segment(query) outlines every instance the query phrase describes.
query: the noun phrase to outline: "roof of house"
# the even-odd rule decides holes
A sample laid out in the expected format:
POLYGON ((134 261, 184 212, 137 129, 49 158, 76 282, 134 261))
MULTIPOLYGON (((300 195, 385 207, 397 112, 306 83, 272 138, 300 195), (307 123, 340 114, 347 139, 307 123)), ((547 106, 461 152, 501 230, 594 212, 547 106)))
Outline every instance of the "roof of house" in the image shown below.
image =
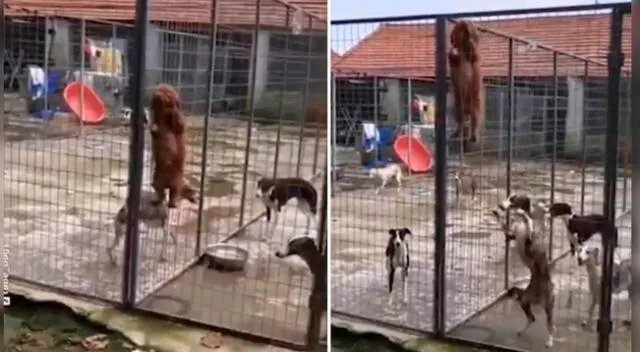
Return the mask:
MULTIPOLYGON (((610 14, 591 14, 523 18, 475 22, 480 32, 480 52, 483 74, 487 76, 508 76, 509 40, 502 34, 526 40, 514 42, 514 76, 553 76, 553 53, 545 47, 579 56, 601 64, 589 64, 589 76, 605 76, 607 71, 606 58, 609 43, 610 14)), ((338 75, 368 75, 425 78, 433 77, 435 70, 435 27, 433 23, 424 24, 382 24, 344 53, 339 61, 332 67, 338 75)), ((557 75, 583 75, 585 68, 584 61, 559 53, 557 64, 557 75)), ((631 51, 631 16, 624 21, 623 38, 623 47, 626 68, 630 69, 631 51)))
MULTIPOLYGON (((113 21, 132 21, 135 17, 135 8, 136 0, 38 0, 5 0, 5 16, 31 15, 35 12, 45 15, 56 15, 66 17, 113 21)), ((149 0, 149 18, 153 21, 160 21, 190 23, 197 24, 210 23, 210 11, 213 0, 149 0)), ((265 0, 260 2, 260 25, 287 27, 287 6, 300 9, 313 17, 313 29, 327 29, 327 0, 265 0)), ((219 12, 217 16, 220 23, 238 25, 255 25, 257 0, 217 0, 219 12)), ((293 17, 290 12, 289 25, 293 17)))
POLYGON ((332 67, 338 64, 338 62, 341 58, 341 56, 334 51, 332 49, 331 54, 331 63, 332 67))

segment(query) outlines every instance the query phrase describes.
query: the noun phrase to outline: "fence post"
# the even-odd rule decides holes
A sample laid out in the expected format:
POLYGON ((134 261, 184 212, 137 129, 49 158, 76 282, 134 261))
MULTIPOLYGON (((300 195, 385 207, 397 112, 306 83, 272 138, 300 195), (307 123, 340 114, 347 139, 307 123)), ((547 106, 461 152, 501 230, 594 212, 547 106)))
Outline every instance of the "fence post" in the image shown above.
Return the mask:
POLYGON ((135 48, 132 61, 134 65, 130 81, 132 89, 132 107, 133 111, 131 125, 130 161, 128 174, 129 184, 127 201, 128 211, 124 249, 122 296, 124 306, 131 309, 136 303, 137 280, 139 253, 139 241, 138 226, 139 208, 142 184, 144 153, 144 135, 145 131, 144 122, 144 100, 146 95, 145 86, 147 33, 148 21, 148 0, 137 0, 136 5, 135 38, 135 48))
POLYGON ((585 121, 589 120, 588 119, 588 111, 589 113, 588 104, 589 66, 589 62, 585 61, 584 69, 583 88, 583 119, 581 135, 582 159, 581 182, 581 194, 580 205, 581 213, 579 214, 584 214, 586 183, 586 170, 587 148, 586 140, 587 138, 587 132, 585 121))
MULTIPOLYGON (((632 256, 632 287, 633 292, 640 292, 640 263, 639 256, 632 256)), ((640 253, 640 221, 632 221, 632 234, 631 239, 632 253, 640 253)), ((636 94, 640 91, 640 66, 636 65, 632 65, 632 70, 631 91, 636 94)), ((640 295, 631 295, 632 305, 632 321, 640 322, 640 295)), ((631 341, 631 346, 640 346, 640 324, 632 324, 631 341)), ((632 170, 638 170, 640 165, 640 154, 637 147, 631 153, 631 166, 632 170)), ((632 2, 632 22, 640 23, 640 4, 637 2, 632 2)), ((640 100, 636 99, 631 99, 631 116, 637 116, 640 112, 640 100)), ((640 199, 640 188, 636 182, 634 187, 632 180, 632 204, 634 199, 640 199)), ((637 134, 640 120, 636 118, 631 118, 631 133, 637 134)), ((640 46, 636 45, 632 45, 633 57, 637 58, 640 57, 640 46)), ((632 43, 640 43, 640 36, 638 31, 632 31, 632 43)), ((634 210, 632 206, 632 215, 633 219, 640 219, 640 213, 639 208, 637 204, 634 210)))
POLYGON ((247 127, 246 135, 245 158, 243 169, 243 175, 241 195, 241 202, 239 214, 239 227, 242 227, 244 223, 244 217, 246 205, 246 197, 249 162, 254 115, 255 103, 256 70, 260 29, 260 22, 261 0, 256 0, 255 30, 253 36, 253 42, 251 64, 250 88, 249 91, 250 96, 249 105, 249 112, 250 118, 247 127))
POLYGON ((305 73, 306 77, 305 82, 305 88, 303 92, 302 111, 299 123, 300 123, 298 146, 298 150, 296 172, 296 176, 300 178, 300 172, 303 154, 303 139, 305 124, 305 116, 307 111, 309 95, 309 87, 311 79, 311 62, 310 58, 312 54, 312 42, 311 29, 313 19, 310 15, 308 23, 309 27, 307 46, 308 44, 306 62, 305 69, 305 73))
MULTIPOLYGON (((412 81, 410 77, 407 81, 407 92, 408 102, 407 109, 408 127, 407 125, 408 131, 408 135, 413 138, 412 112, 413 114, 412 107, 412 81)), ((412 142, 408 143, 408 161, 411 166, 412 154, 412 142)), ((411 168, 408 168, 408 173, 410 177, 412 174, 411 168)))
MULTIPOLYGON (((603 213, 613 225, 616 213, 617 168, 618 125, 619 115, 619 93, 621 69, 624 60, 621 50, 623 17, 620 8, 613 8, 611 15, 610 42, 608 57, 607 117, 606 138, 606 146, 605 153, 606 157, 603 213)), ((610 336, 612 330, 611 313, 611 296, 612 274, 614 249, 617 245, 617 228, 613 228, 611 233, 602 235, 604 247, 601 290, 600 295, 600 314, 598 324, 598 331, 599 335, 598 346, 598 352, 609 352, 610 336)))
MULTIPOLYGON (((322 123, 322 116, 320 121, 313 121, 316 126, 316 131, 314 145, 314 153, 313 162, 312 175, 315 175, 317 171, 318 165, 317 166, 318 161, 321 136, 322 132, 322 126, 326 132, 326 120, 328 116, 328 111, 325 105, 325 114, 324 118, 325 124, 322 123)), ((325 62, 327 66, 330 62, 330 56, 327 56, 327 60, 325 62)), ((327 81, 324 80, 324 85, 326 90, 327 81)), ((326 70, 330 70, 330 67, 328 65, 326 70)), ((311 31, 313 31, 313 26, 311 26, 311 31)), ((311 60, 313 61, 313 57, 315 57, 315 52, 314 55, 311 60)), ((328 71, 325 77, 329 75, 328 71)), ((329 98, 327 94, 327 99, 329 98)), ((326 104, 326 99, 324 103, 326 104)), ((327 143, 325 140, 325 145, 327 143)), ((325 157, 326 159, 326 152, 325 157)))
POLYGON ((331 87, 330 91, 331 95, 330 99, 331 103, 331 110, 328 116, 328 121, 331 125, 331 146, 330 151, 326 151, 328 156, 331 152, 331 163, 329 172, 330 172, 332 179, 330 192, 332 199, 335 195, 335 191, 337 182, 336 157, 337 153, 337 117, 336 94, 336 85, 335 76, 332 71, 330 74, 331 83, 330 81, 331 87))
MULTIPOLYGON (((323 183, 320 214, 320 218, 318 230, 317 244, 318 248, 322 254, 323 261, 322 270, 313 276, 313 288, 309 298, 309 305, 310 313, 307 328, 307 340, 306 342, 308 350, 312 350, 317 344, 320 338, 321 325, 323 312, 327 311, 327 247, 326 226, 328 211, 328 179, 326 176, 323 183)), ((325 175, 328 173, 325 167, 325 175)))
MULTIPOLYGON (((285 94, 287 86, 288 72, 288 57, 285 53, 282 58, 284 62, 282 81, 280 86, 278 112, 278 125, 276 137, 276 142, 274 156, 274 165, 272 177, 275 178, 277 177, 278 165, 280 150, 280 144, 282 136, 282 130, 284 110, 284 104, 285 94)), ((289 27, 290 14, 291 8, 286 6, 286 12, 285 16, 286 26, 289 27)), ((285 48, 288 48, 289 36, 288 34, 284 36, 285 44, 285 48)))
POLYGON ((207 160, 207 150, 209 130, 209 121, 211 117, 211 111, 213 107, 213 92, 215 69, 215 65, 217 45, 217 0, 211 0, 211 11, 210 16, 211 20, 210 41, 209 75, 207 86, 207 102, 203 130, 203 137, 201 153, 202 157, 200 166, 201 168, 198 207, 198 219, 196 237, 195 256, 197 257, 201 255, 203 218, 204 200, 204 194, 207 160))
MULTIPOLYGON (((4 116, 4 78, 5 71, 4 73, 4 64, 0 66, 0 75, 3 79, 3 83, 0 87, 0 119, 2 123, 0 123, 0 135, 4 136, 4 132, 6 123, 6 118, 8 118, 4 116)), ((3 56, 3 62, 4 62, 5 46, 5 42, 6 30, 5 32, 6 19, 4 15, 5 6, 2 6, 0 14, 0 33, 2 33, 0 36, 0 52, 3 56)), ((4 171, 4 157, 1 165, 3 169, 4 171)), ((4 212, 0 210, 0 214, 4 215, 4 212)), ((8 88, 11 89, 11 87, 8 88)))
MULTIPOLYGON (((512 181, 511 177, 513 154, 513 123, 515 116, 514 78, 513 68, 514 64, 513 56, 514 46, 514 42, 513 38, 509 38, 508 45, 509 50, 508 57, 508 84, 507 99, 508 109, 507 132, 507 154, 506 189, 507 197, 511 195, 512 181)), ((509 260, 505 260, 504 273, 504 288, 505 290, 509 288, 509 273, 510 271, 509 260)), ((510 258, 510 241, 505 237, 505 258, 510 258)), ((509 226, 510 219, 507 212, 507 226, 509 226)))
MULTIPOLYGON (((86 69, 85 71, 86 63, 86 47, 87 43, 86 30, 86 21, 83 17, 81 20, 81 44, 80 48, 81 52, 80 59, 81 57, 80 72, 80 81, 81 85, 80 94, 80 126, 79 137, 82 138, 84 134, 85 102, 85 79, 86 69)), ((91 65, 91 61, 89 64, 91 65)))
MULTIPOLYGON (((554 87, 553 119, 552 134, 552 154, 551 158, 550 183, 550 204, 555 203, 555 180, 557 156, 557 132, 559 101, 559 89, 558 66, 558 53, 554 51, 553 54, 553 63, 552 67, 554 87)), ((549 260, 553 260, 553 233, 554 224, 552 220, 549 224, 550 232, 548 247, 548 256, 549 260)))
POLYGON ((435 217, 434 221, 435 233, 434 278, 434 328, 436 336, 442 337, 445 333, 446 278, 445 261, 446 243, 447 189, 447 138, 446 134, 447 122, 446 110, 447 90, 447 55, 446 20, 443 16, 436 19, 436 63, 435 72, 436 80, 435 84, 436 92, 436 107, 435 140, 436 158, 435 181, 435 207, 434 211, 435 217))

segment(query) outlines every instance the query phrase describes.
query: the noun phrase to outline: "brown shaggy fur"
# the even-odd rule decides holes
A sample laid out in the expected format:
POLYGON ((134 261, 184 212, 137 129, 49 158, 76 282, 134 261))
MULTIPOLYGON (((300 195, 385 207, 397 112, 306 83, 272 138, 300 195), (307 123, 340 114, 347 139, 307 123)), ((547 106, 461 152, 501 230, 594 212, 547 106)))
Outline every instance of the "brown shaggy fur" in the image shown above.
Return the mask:
POLYGON ((185 117, 182 113, 179 95, 172 87, 166 84, 161 84, 156 87, 151 98, 152 119, 151 124, 152 146, 152 154, 154 161, 154 168, 152 184, 157 196, 156 204, 164 203, 166 190, 169 189, 169 199, 168 204, 169 208, 176 208, 180 200, 184 198, 196 204, 195 196, 196 192, 186 182, 184 174, 187 154, 186 125, 185 117))
POLYGON ((478 142, 478 134, 484 120, 484 94, 483 79, 480 67, 480 60, 478 47, 479 37, 475 27, 469 22, 462 21, 455 24, 450 35, 451 48, 448 55, 454 94, 455 117, 457 125, 456 131, 451 138, 458 138, 462 137, 464 150, 470 151, 473 143, 478 142))

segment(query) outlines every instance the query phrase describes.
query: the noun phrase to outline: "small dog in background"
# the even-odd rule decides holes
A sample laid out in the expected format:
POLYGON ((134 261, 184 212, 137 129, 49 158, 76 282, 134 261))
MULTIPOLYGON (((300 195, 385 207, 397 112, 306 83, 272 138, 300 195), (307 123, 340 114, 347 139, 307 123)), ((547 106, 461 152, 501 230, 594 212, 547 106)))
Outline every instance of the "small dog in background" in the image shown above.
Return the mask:
POLYGON ((471 195, 473 202, 476 198, 477 188, 477 183, 474 175, 472 171, 467 169, 461 169, 455 173, 454 177, 455 185, 455 189, 456 205, 459 206, 459 200, 460 194, 464 194, 471 195))
POLYGON ((278 221, 278 217, 282 208, 287 202, 293 198, 297 199, 297 207, 307 218, 306 234, 309 233, 311 223, 316 223, 316 218, 318 202, 318 195, 316 190, 311 183, 301 178, 262 178, 258 180, 256 197, 260 198, 266 209, 266 214, 267 222, 271 222, 271 213, 274 215, 273 223, 268 235, 272 236, 278 221))
POLYGON ((407 228, 397 228, 395 229, 388 229, 389 237, 385 253, 386 259, 386 263, 388 274, 389 304, 393 304, 393 287, 396 269, 400 269, 403 287, 403 301, 405 304, 408 300, 408 276, 410 263, 409 244, 409 236, 412 236, 412 232, 407 228))
MULTIPOLYGON (((130 108, 126 107, 121 110, 122 116, 125 121, 129 124, 131 123, 131 118, 133 114, 133 110, 130 108)), ((143 122, 145 126, 147 126, 149 122, 149 116, 150 114, 148 109, 144 107, 144 117, 143 122)))
MULTIPOLYGON (((593 322, 593 314, 596 306, 600 301, 601 277, 600 258, 600 251, 598 247, 587 245, 586 244, 579 247, 577 251, 578 266, 584 266, 588 277, 588 285, 591 298, 587 320, 582 322, 582 326, 591 329, 593 322)), ((631 263, 631 259, 625 259, 619 263, 615 263, 613 269, 613 283, 611 289, 613 294, 618 294, 625 291, 630 294, 632 281, 631 263)))
POLYGON ((574 214, 572 208, 569 204, 560 202, 561 203, 555 203, 551 206, 549 211, 551 218, 560 217, 564 223, 568 231, 567 235, 571 250, 571 254, 575 256, 577 248, 596 234, 600 234, 603 240, 605 236, 613 236, 615 232, 615 225, 608 220, 606 216, 600 214, 578 215, 574 214))
POLYGON ((186 121, 181 109, 181 102, 178 94, 169 84, 159 84, 153 92, 151 99, 152 123, 150 127, 152 139, 152 154, 154 162, 154 168, 152 184, 157 196, 156 205, 164 202, 166 196, 165 191, 169 189, 169 199, 168 204, 169 208, 176 208, 180 200, 184 198, 195 204, 196 200, 196 191, 187 184, 185 177, 187 150, 186 121))
POLYGON ((402 182, 403 174, 402 167, 398 164, 394 163, 390 163, 383 167, 375 168, 371 168, 369 172, 369 178, 373 178, 376 177, 380 179, 381 183, 379 187, 376 191, 377 195, 384 188, 390 179, 395 178, 398 185, 398 193, 402 187, 402 182))
MULTIPOLYGON (((160 261, 166 261, 166 245, 169 236, 176 245, 177 240, 174 234, 168 230, 169 209, 165 204, 155 205, 155 193, 144 190, 141 193, 139 212, 139 220, 143 223, 150 229, 155 228, 162 229, 163 233, 162 244, 161 248, 160 261)), ((117 265, 113 252, 117 247, 122 239, 125 235, 128 213, 128 206, 126 200, 113 219, 114 227, 114 240, 111 246, 106 249, 112 265, 117 265)))
POLYGON ((453 86, 455 114, 457 128, 451 138, 456 139, 462 137, 464 151, 470 151, 472 144, 478 141, 478 135, 484 119, 484 94, 483 79, 480 66, 479 46, 479 36, 475 27, 471 22, 461 21, 455 24, 450 35, 451 48, 448 55, 451 79, 453 86))

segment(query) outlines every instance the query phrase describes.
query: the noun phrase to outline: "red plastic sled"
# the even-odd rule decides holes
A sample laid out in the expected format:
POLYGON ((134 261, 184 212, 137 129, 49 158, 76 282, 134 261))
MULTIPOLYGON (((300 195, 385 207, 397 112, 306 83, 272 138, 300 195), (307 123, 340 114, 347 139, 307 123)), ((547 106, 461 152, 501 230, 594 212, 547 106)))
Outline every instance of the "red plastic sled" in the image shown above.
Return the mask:
POLYGON ((100 123, 105 117, 105 107, 103 102, 94 90, 88 86, 78 82, 74 82, 67 85, 64 90, 63 95, 65 101, 70 109, 78 119, 84 115, 83 119, 83 123, 94 124, 100 123), (81 113, 82 112, 81 105, 81 91, 84 91, 84 114, 81 113))
POLYGON ((397 155, 408 167, 413 173, 421 173, 428 172, 432 168, 433 162, 432 154, 428 147, 424 145, 419 138, 406 135, 397 136, 393 146, 397 155), (409 154, 412 156, 409 158, 409 154))

